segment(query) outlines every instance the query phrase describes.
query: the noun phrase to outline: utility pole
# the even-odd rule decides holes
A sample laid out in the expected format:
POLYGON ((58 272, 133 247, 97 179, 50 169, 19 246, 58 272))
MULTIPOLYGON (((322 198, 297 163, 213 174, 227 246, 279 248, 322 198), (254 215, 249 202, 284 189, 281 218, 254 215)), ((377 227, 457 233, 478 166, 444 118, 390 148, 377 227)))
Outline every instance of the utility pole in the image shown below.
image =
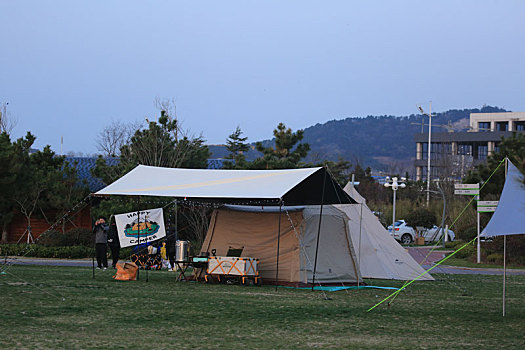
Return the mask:
POLYGON ((421 106, 418 106, 419 111, 424 115, 427 115, 429 118, 429 127, 428 140, 427 149, 428 153, 427 158, 427 189, 426 206, 429 207, 430 189, 431 166, 431 139, 432 117, 432 102, 430 101, 429 109, 429 113, 425 113, 421 106))

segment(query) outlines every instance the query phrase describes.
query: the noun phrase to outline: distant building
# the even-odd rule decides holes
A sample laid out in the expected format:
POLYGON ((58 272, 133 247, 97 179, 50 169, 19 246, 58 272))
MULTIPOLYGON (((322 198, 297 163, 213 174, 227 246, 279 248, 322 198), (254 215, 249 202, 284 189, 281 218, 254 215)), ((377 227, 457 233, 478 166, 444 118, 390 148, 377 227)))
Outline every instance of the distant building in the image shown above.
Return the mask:
POLYGON ((213 159, 211 158, 207 160, 207 169, 223 169, 225 161, 234 162, 234 160, 219 158, 213 159))
MULTIPOLYGON (((95 167, 98 157, 66 157, 65 159, 70 165, 76 169, 78 180, 83 184, 89 187, 90 192, 94 193, 106 186, 101 179, 93 176, 91 172, 95 167)), ((118 165, 121 159, 114 157, 104 158, 107 165, 112 166, 118 165)))
MULTIPOLYGON (((500 113, 470 113, 469 131, 463 132, 432 132, 430 153, 431 161, 431 177, 435 178, 444 176, 459 179, 466 175, 467 171, 473 167, 486 161, 487 157, 497 150, 501 139, 509 137, 516 132, 525 132, 525 112, 504 112, 500 113)), ((416 180, 425 180, 427 175, 428 147, 428 133, 421 133, 414 136, 416 144, 416 158, 415 162, 416 174, 416 180)))

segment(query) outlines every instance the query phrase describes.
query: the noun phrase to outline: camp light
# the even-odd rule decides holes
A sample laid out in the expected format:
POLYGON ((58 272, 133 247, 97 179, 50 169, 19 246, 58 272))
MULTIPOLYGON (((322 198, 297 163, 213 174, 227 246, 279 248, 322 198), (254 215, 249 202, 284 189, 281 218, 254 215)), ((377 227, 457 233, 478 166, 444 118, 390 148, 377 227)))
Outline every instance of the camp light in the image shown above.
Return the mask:
POLYGON ((388 175, 385 179, 386 181, 384 185, 386 188, 391 187, 393 191, 393 215, 392 228, 392 232, 394 232, 400 230, 395 228, 395 220, 396 200, 396 191, 400 188, 404 188, 406 187, 405 180, 406 182, 406 177, 401 177, 400 182, 398 182, 398 178, 393 176, 391 179, 388 175))

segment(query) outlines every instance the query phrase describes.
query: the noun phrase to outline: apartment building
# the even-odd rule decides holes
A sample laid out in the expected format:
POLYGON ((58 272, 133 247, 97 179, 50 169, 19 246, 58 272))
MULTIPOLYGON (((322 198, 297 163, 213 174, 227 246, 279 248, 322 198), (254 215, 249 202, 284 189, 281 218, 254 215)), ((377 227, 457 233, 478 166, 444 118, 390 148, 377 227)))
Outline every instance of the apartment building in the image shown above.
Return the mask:
MULTIPOLYGON (((432 132, 431 137, 430 155, 431 161, 431 177, 434 178, 443 176, 460 179, 473 167, 485 161, 490 154, 497 150, 502 138, 510 137, 515 132, 525 132, 525 112, 504 112, 500 113, 470 113, 469 130, 465 132, 432 132)), ((416 174, 416 180, 426 179, 427 173, 428 151, 428 133, 421 133, 414 136, 416 144, 416 158, 415 162, 416 174)))

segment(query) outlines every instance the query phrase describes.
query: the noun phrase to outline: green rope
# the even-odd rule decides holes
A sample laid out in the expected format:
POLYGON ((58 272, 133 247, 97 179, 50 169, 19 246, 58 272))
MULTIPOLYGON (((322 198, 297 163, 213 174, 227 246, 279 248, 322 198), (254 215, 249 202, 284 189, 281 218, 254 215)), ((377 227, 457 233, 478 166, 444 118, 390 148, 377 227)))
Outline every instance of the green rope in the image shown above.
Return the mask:
MULTIPOLYGON (((375 308, 391 298, 395 298, 399 293, 421 277, 428 273, 432 270, 440 265, 468 245, 474 242, 478 237, 477 236, 465 244, 454 252, 443 259, 427 270, 422 273, 410 282, 406 283, 400 288, 395 292, 391 294, 375 305, 366 311, 369 312, 375 308)), ((451 227, 456 223, 470 205, 475 199, 475 195, 472 198, 463 209, 450 226, 451 227)), ((505 158, 503 158, 495 169, 483 184, 480 189, 481 190, 489 181, 505 160, 505 158)), ((436 249, 435 247, 431 252, 436 249)))
POLYGON ((475 237, 470 241, 465 244, 454 252, 443 259, 427 270, 422 273, 413 280, 408 283, 403 287, 399 289, 366 311, 368 312, 372 310, 384 302, 391 298, 395 296, 404 289, 424 275, 428 273, 432 270, 437 267, 442 263, 453 256, 468 245, 475 241, 477 237, 475 237))

